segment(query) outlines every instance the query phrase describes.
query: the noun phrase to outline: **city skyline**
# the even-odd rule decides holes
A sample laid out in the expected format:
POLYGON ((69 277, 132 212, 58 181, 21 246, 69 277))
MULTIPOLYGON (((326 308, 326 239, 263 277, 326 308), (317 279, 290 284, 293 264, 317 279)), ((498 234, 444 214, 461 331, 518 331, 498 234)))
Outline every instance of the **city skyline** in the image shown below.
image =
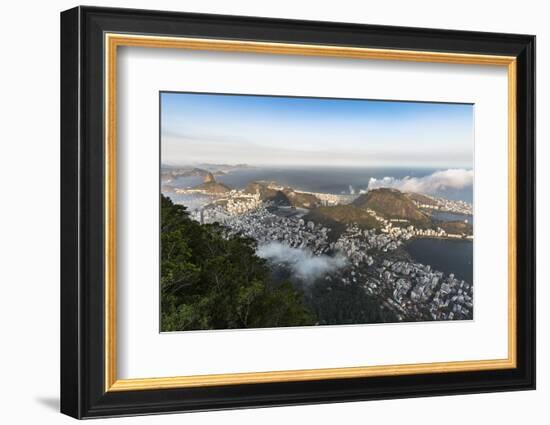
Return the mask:
POLYGON ((473 143, 474 135, 473 104, 461 104, 346 99, 161 92, 161 159, 163 164, 174 165, 201 163, 245 163, 254 165, 319 166, 389 166, 467 168, 473 168, 473 143))

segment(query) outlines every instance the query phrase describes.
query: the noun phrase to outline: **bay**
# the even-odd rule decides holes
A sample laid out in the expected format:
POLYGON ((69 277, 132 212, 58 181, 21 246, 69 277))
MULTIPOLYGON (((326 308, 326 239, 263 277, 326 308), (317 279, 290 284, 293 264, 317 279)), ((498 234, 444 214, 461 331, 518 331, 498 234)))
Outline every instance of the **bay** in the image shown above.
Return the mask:
POLYGON ((406 243, 405 248, 414 260, 423 264, 430 265, 433 269, 441 271, 447 274, 453 273, 458 278, 462 279, 473 285, 473 242, 468 240, 437 239, 427 238, 417 238, 406 243))

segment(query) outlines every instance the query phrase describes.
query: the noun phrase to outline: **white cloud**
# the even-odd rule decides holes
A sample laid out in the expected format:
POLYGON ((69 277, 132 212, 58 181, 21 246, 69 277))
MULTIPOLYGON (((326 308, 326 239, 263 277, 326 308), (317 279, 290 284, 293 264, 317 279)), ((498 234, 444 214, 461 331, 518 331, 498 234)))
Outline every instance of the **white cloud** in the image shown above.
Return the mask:
POLYGON ((339 255, 332 257, 325 255, 316 256, 308 249, 293 248, 279 242, 272 242, 260 246, 257 251, 257 255, 263 258, 276 263, 282 263, 291 268, 297 277, 306 281, 311 281, 329 272, 345 266, 347 262, 344 256, 339 255))
POLYGON ((430 175, 422 177, 406 177, 402 179, 397 179, 393 177, 385 177, 381 179, 371 178, 369 182, 368 189, 374 189, 382 187, 386 187, 398 189, 407 192, 415 192, 429 194, 448 189, 464 189, 473 185, 474 175, 473 170, 459 169, 450 169, 442 171, 437 171, 430 175))

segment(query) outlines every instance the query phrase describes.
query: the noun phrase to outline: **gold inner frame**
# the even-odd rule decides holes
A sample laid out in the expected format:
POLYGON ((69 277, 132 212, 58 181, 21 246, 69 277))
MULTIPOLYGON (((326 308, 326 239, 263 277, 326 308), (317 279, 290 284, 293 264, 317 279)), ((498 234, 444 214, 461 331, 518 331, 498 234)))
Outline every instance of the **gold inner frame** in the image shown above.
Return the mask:
POLYGON ((348 47, 209 39, 150 36, 107 33, 105 37, 105 184, 105 302, 105 391, 121 391, 261 383, 364 377, 407 375, 421 373, 440 373, 505 369, 515 368, 517 364, 516 353, 516 269, 517 247, 516 210, 516 58, 512 56, 502 56, 348 47), (444 362, 316 369, 183 376, 122 379, 117 379, 116 364, 117 360, 116 287, 117 244, 116 240, 117 182, 116 178, 117 68, 117 50, 119 46, 240 52, 271 54, 334 57, 364 59, 502 66, 507 67, 508 77, 508 356, 504 359, 444 362))

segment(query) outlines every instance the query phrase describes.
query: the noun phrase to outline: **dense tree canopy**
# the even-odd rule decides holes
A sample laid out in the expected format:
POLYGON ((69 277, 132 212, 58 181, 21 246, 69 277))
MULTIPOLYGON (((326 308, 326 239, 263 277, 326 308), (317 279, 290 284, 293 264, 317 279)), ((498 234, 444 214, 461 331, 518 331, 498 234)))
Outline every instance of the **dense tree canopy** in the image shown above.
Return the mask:
POLYGON ((161 195, 161 327, 163 331, 294 326, 313 324, 313 318, 302 302, 302 294, 296 291, 289 281, 274 282, 266 262, 255 254, 256 245, 253 240, 237 236, 229 236, 224 228, 216 224, 202 225, 190 219, 185 207, 174 203, 168 198, 161 195))

